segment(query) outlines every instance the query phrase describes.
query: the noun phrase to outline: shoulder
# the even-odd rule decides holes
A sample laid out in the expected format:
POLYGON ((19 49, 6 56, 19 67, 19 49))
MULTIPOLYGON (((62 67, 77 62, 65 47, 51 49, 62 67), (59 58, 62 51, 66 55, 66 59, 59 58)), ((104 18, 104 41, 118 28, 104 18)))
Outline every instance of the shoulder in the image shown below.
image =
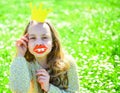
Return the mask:
POLYGON ((75 91, 79 91, 79 80, 78 75, 79 77, 78 72, 76 61, 71 55, 67 55, 67 57, 66 57, 68 60, 70 64, 70 67, 67 73, 68 77, 69 84, 68 87, 68 91, 75 92, 75 91))
POLYGON ((32 67, 33 63, 34 62, 29 62, 24 58, 26 57, 20 57, 22 56, 18 57, 20 56, 16 56, 13 60, 11 64, 11 68, 14 69, 12 68, 17 69, 21 69, 26 68, 26 67, 30 69, 32 67))
POLYGON ((74 56, 69 55, 65 55, 65 60, 67 60, 69 62, 70 66, 71 67, 76 66, 76 60, 72 57, 74 56))
POLYGON ((69 68, 68 73, 72 73, 77 72, 77 67, 76 60, 72 57, 74 56, 69 55, 65 55, 65 61, 66 59, 69 63, 69 68))

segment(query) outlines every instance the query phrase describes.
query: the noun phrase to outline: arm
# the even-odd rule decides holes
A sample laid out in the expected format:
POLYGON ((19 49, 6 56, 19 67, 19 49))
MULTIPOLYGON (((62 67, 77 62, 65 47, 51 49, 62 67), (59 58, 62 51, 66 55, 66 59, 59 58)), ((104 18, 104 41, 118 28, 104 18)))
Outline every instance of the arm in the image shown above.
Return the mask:
POLYGON ((62 90, 55 86, 51 84, 50 83, 50 87, 48 93, 79 93, 79 84, 77 72, 76 65, 73 63, 71 63, 71 66, 69 71, 68 72, 68 83, 69 81, 68 89, 66 90, 62 90))
POLYGON ((30 85, 30 81, 31 77, 29 71, 27 63, 24 57, 16 57, 11 65, 10 72, 10 88, 13 93, 28 93, 28 92, 30 85))

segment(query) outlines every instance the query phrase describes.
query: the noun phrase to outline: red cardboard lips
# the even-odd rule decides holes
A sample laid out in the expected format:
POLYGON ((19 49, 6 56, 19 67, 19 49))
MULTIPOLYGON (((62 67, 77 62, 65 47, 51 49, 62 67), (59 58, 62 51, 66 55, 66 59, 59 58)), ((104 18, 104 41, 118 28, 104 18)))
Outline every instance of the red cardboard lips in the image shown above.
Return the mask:
POLYGON ((32 50, 35 52, 39 54, 40 54, 44 53, 47 49, 48 48, 44 45, 36 45, 34 49, 32 50))

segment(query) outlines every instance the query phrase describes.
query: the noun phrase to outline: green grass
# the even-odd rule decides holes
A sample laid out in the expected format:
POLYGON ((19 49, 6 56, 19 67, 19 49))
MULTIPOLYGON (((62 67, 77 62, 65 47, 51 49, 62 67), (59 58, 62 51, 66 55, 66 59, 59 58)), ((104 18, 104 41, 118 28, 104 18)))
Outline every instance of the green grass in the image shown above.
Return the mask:
MULTIPOLYGON (((52 7, 53 11, 52 12, 49 16, 48 18, 54 25, 58 31, 60 35, 63 46, 76 60, 78 66, 78 70, 80 83, 80 93, 120 93, 120 4, 119 0, 34 0, 33 3, 38 5, 39 1, 43 2, 46 7, 52 7)), ((29 4, 30 0, 2 0, 0 3, 0 93, 11 93, 8 87, 9 77, 9 70, 11 62, 15 54, 15 40, 19 38, 22 34, 26 26, 30 19, 30 11, 28 3, 29 4)))

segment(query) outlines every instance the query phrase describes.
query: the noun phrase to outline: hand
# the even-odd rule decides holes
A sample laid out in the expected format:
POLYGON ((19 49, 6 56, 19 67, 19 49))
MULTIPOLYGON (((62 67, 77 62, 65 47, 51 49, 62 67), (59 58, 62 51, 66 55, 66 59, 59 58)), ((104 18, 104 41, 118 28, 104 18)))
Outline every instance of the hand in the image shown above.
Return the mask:
POLYGON ((27 51, 27 46, 28 40, 27 36, 28 38, 28 34, 26 34, 18 40, 16 42, 17 54, 17 56, 24 56, 26 51, 27 51))
POLYGON ((37 79, 38 83, 41 85, 41 89, 43 89, 46 93, 49 89, 49 84, 50 76, 46 70, 44 69, 40 69, 39 71, 38 69, 36 75, 38 76, 37 79))

